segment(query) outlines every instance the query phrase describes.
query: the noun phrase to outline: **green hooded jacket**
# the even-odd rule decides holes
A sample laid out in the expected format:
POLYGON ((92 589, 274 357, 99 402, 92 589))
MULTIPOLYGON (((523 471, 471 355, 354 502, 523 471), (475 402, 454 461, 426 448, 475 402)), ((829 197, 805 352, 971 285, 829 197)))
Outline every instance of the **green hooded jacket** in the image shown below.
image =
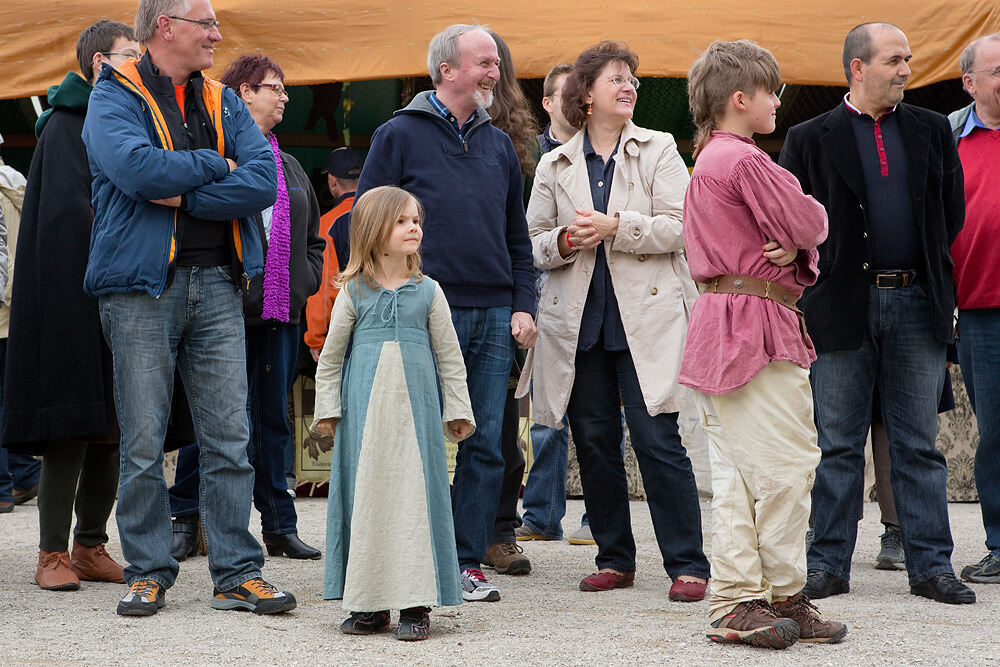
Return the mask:
POLYGON ((34 130, 36 137, 40 137, 43 129, 56 107, 77 112, 83 115, 86 111, 90 95, 93 89, 92 85, 75 72, 69 71, 60 85, 48 87, 47 98, 50 108, 43 112, 36 122, 34 130))

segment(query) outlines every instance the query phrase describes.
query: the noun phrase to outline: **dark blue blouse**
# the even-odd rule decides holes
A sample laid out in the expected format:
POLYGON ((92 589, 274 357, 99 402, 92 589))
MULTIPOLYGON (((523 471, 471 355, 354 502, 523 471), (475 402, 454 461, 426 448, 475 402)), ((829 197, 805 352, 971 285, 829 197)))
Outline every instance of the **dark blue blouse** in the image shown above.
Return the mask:
MULTIPOLYGON (((629 350, 621 318, 603 243, 597 245, 595 266, 582 318, 578 344, 579 351, 589 351, 602 348, 608 351, 620 351, 629 350)), ((617 145, 606 163, 595 151, 585 132, 583 147, 587 168, 594 210, 607 214, 615 163, 614 155, 618 149, 617 145)))

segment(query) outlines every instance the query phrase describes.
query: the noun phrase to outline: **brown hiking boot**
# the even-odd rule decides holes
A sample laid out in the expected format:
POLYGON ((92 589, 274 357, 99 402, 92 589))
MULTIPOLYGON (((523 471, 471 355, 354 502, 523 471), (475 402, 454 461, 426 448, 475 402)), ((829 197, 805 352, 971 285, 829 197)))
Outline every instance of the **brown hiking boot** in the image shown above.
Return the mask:
POLYGON ((797 622, 788 618, 782 618, 771 604, 761 598, 741 603, 728 614, 712 623, 706 634, 710 640, 721 643, 742 643, 766 648, 783 649, 790 647, 799 637, 800 629, 797 622))
POLYGON ((483 560, 483 564, 494 568, 498 574, 521 575, 531 573, 531 564, 529 559, 523 555, 523 549, 515 543, 491 544, 487 549, 483 560))
POLYGON ((63 591, 74 591, 80 589, 80 580, 71 568, 69 552, 55 552, 40 550, 35 582, 44 590, 63 591))
POLYGON ((782 602, 773 603, 774 609, 782 616, 796 621, 800 629, 798 641, 812 643, 839 643, 847 633, 847 628, 843 623, 832 621, 824 621, 820 616, 818 610, 807 597, 800 593, 782 602))
POLYGON ((119 583, 124 584, 123 567, 114 561, 106 551, 103 544, 92 547, 83 546, 74 540, 72 555, 70 563, 72 570, 80 580, 89 581, 119 583))

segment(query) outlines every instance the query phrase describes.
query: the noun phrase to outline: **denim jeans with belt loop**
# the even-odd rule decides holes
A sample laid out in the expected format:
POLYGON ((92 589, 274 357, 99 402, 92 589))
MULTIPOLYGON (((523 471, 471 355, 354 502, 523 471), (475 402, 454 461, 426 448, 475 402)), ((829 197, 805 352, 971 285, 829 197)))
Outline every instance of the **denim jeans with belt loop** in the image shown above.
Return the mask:
POLYGON ((936 449, 937 415, 946 364, 946 346, 933 335, 931 301, 920 281, 911 286, 891 289, 869 288, 868 321, 859 349, 821 352, 811 369, 818 442, 822 452, 812 496, 814 539, 807 555, 808 569, 819 569, 844 579, 849 579, 863 495, 864 449, 871 421, 872 386, 878 382, 892 465, 891 483, 896 504, 910 586, 916 585, 937 575, 954 572, 950 560, 953 546, 946 497, 947 464, 943 455, 936 449))
POLYGON ((200 447, 200 513, 205 532, 211 577, 216 587, 225 591, 259 576, 263 561, 262 549, 248 529, 254 474, 247 457, 248 438, 246 360, 241 295, 225 267, 176 267, 172 281, 157 299, 141 291, 101 295, 99 304, 102 326, 113 356, 115 402, 121 429, 121 465, 117 518, 128 584, 148 577, 168 589, 177 577, 178 563, 170 556, 171 530, 167 491, 162 469, 163 447, 173 388, 175 363, 179 368, 200 447))

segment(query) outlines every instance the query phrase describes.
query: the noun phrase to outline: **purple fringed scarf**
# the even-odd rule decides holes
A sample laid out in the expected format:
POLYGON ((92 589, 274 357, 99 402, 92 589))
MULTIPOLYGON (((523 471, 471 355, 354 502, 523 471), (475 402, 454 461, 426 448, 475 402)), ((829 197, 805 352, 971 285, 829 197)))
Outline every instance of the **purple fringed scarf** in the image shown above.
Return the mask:
POLYGON ((288 195, 279 146, 275 135, 272 131, 268 136, 277 166, 277 198, 272 211, 271 227, 264 273, 262 319, 268 319, 289 322, 290 299, 289 280, 290 236, 290 212, 288 195))

